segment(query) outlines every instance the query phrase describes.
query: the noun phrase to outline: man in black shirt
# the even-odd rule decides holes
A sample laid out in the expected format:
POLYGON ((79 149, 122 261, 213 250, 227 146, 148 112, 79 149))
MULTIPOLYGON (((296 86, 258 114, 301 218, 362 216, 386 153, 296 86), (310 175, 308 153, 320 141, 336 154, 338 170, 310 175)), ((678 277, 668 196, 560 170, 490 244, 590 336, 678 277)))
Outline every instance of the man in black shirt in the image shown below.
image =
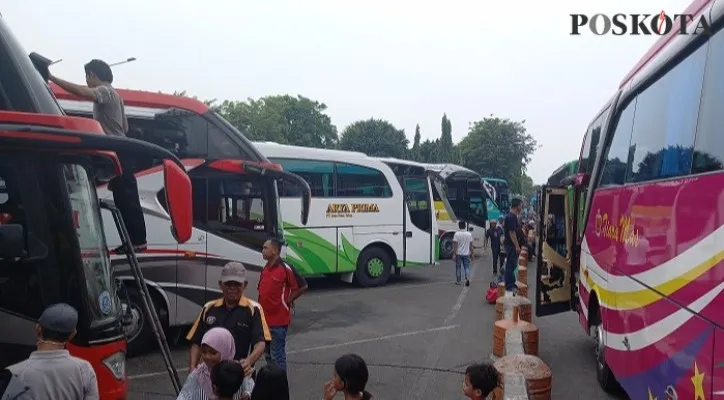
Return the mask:
POLYGON ((504 279, 506 291, 514 291, 516 288, 514 271, 517 266, 518 256, 521 252, 521 245, 518 238, 523 237, 522 231, 518 222, 518 217, 522 210, 522 201, 518 198, 514 198, 511 202, 510 212, 506 215, 503 228, 504 232, 504 242, 506 253, 506 262, 504 274, 504 279))
POLYGON ((257 303, 245 297, 243 293, 248 284, 246 277, 246 268, 239 262, 229 262, 223 267, 219 284, 223 294, 222 298, 209 302, 204 306, 187 336, 187 340, 191 342, 189 361, 189 372, 195 369, 201 358, 201 342, 204 335, 209 329, 216 327, 223 327, 230 331, 234 338, 236 350, 234 360, 240 361, 246 375, 251 375, 254 364, 264 353, 267 342, 271 342, 271 334, 266 322, 262 307, 257 303))
POLYGON ((500 258, 500 269, 503 270, 503 260, 500 256, 501 248, 501 238, 503 234, 502 228, 497 225, 497 221, 491 219, 490 223, 490 227, 486 233, 486 243, 489 239, 493 258, 493 271, 494 275, 498 275, 498 262, 500 258))

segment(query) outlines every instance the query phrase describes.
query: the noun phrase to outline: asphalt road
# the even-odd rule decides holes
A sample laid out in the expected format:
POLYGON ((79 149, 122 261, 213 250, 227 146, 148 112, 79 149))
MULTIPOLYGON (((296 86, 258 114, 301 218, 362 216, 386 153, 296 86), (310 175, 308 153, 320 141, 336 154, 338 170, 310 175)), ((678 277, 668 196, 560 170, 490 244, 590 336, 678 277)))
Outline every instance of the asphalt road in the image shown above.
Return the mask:
MULTIPOLYGON (((321 398, 323 385, 332 375, 332 365, 338 356, 351 351, 360 355, 367 361, 371 375, 367 389, 379 400, 410 399, 462 399, 462 375, 466 366, 477 361, 489 360, 492 350, 492 332, 495 308, 485 302, 485 293, 491 278, 490 257, 482 257, 473 262, 471 287, 453 285, 455 273, 453 263, 444 260, 438 267, 411 268, 385 287, 366 289, 329 279, 311 279, 309 291, 297 303, 288 344, 289 381, 293 400, 316 400, 321 398)), ((571 312, 532 321, 540 328, 540 356, 553 370, 553 398, 557 400, 600 399, 616 399, 601 390, 596 382, 592 343, 579 326, 576 315, 571 312)), ((160 355, 156 353, 128 359, 130 399, 173 399, 172 387, 160 355)), ((172 349, 174 361, 182 380, 186 378, 187 346, 181 343, 172 349)), ((248 297, 255 298, 256 280, 249 284, 248 297)), ((528 282, 533 282, 534 276, 531 268, 528 282)))

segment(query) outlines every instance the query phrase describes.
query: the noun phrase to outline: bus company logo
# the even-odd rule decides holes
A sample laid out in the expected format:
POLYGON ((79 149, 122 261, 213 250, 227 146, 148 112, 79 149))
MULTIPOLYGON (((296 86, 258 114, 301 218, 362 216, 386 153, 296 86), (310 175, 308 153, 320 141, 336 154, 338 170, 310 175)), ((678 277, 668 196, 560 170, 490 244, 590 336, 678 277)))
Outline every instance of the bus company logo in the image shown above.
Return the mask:
POLYGON ((583 14, 570 14, 571 20, 571 30, 570 35, 581 35, 581 28, 587 27, 594 35, 600 36, 609 34, 620 36, 628 34, 633 35, 666 35, 673 31, 679 34, 688 35, 687 26, 691 23, 696 27, 693 34, 712 34, 711 25, 704 15, 682 14, 667 14, 662 10, 659 14, 615 14, 611 17, 605 14, 599 13, 590 16, 583 14))
POLYGON ((613 223, 609 218, 608 213, 601 214, 600 209, 599 209, 596 216, 595 223, 595 233, 598 238, 602 236, 610 240, 624 244, 633 247, 637 247, 639 243, 640 231, 635 227, 633 218, 629 216, 620 216, 618 224, 613 223))
POLYGON ((378 205, 374 203, 354 203, 350 204, 344 203, 333 203, 328 205, 326 212, 326 217, 352 217, 352 214, 357 213, 378 213, 379 209, 378 205))

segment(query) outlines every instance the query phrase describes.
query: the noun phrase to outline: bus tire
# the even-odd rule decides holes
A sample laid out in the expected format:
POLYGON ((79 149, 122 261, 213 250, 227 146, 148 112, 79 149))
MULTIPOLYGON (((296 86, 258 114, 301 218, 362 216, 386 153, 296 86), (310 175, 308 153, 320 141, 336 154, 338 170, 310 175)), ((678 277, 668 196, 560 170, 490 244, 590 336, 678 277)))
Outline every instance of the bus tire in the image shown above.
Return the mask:
POLYGON ((440 259, 452 259, 453 254, 453 240, 454 232, 445 232, 440 239, 440 259))
POLYGON ((383 285, 387 282, 391 275, 392 269, 392 263, 389 254, 382 248, 378 246, 370 246, 362 251, 358 258, 355 276, 359 284, 364 287, 374 287, 383 285))
POLYGON ((597 308, 596 307, 593 316, 592 314, 591 329, 595 340, 594 357, 595 355, 597 378, 599 384, 603 390, 609 393, 615 393, 619 390, 619 386, 614 375, 607 364, 605 354, 605 343, 603 337, 603 329, 601 319, 597 308))
MULTIPOLYGON (((127 340, 127 355, 131 357, 145 354, 156 346, 157 341, 152 327, 145 314, 141 295, 137 289, 126 286, 126 289, 130 303, 129 305, 132 315, 131 326, 124 326, 124 330, 127 340)), ((168 326, 168 313, 165 307, 159 306, 159 302, 152 290, 149 290, 152 298, 153 304, 164 328, 168 326)), ((125 304, 126 300, 121 296, 121 302, 125 304)))

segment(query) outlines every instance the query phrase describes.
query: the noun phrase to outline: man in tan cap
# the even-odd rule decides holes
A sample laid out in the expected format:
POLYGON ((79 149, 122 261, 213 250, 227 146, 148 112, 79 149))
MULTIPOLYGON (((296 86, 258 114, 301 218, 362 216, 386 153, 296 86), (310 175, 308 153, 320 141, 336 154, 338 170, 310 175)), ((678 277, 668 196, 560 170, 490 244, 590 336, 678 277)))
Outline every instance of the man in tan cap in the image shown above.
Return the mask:
POLYGON ((271 341, 271 337, 262 308, 258 303, 246 298, 243 294, 248 284, 244 265, 238 262, 229 262, 223 268, 219 282, 223 297, 205 304, 186 338, 191 342, 189 361, 189 371, 195 369, 200 360, 201 352, 201 342, 204 335, 209 329, 216 327, 223 327, 230 331, 234 337, 236 349, 234 359, 240 361, 247 376, 251 374, 253 365, 264 354, 266 343, 271 341))

